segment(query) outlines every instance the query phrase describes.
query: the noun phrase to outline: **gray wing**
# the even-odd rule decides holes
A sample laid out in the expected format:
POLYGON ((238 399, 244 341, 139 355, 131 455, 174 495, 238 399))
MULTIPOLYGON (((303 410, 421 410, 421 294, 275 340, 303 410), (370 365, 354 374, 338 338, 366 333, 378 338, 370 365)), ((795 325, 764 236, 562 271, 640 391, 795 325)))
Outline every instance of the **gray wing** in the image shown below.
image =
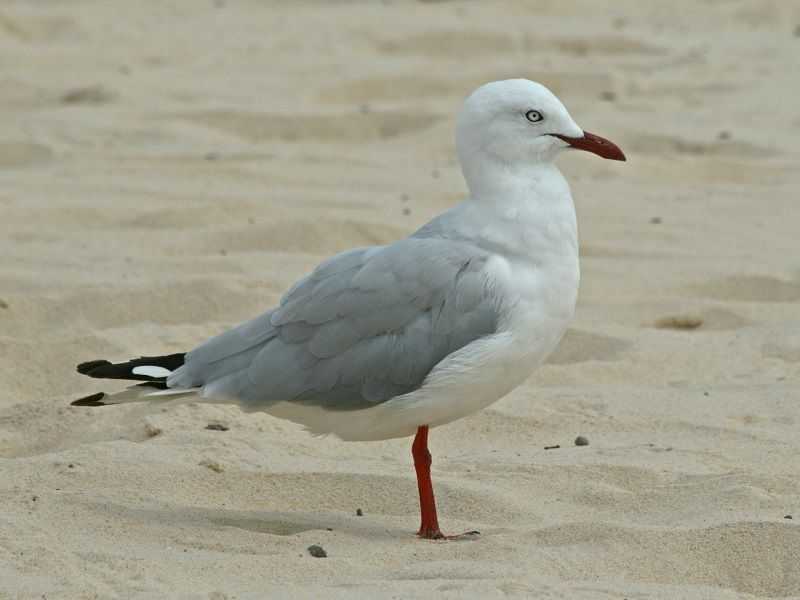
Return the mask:
POLYGON ((282 400, 322 406, 332 410, 352 410, 366 408, 419 388, 432 368, 446 356, 473 341, 496 332, 498 317, 485 267, 489 256, 473 246, 452 240, 409 238, 388 246, 356 249, 336 256, 323 263, 286 293, 279 307, 214 338, 187 354, 185 365, 169 378, 170 387, 204 385, 206 394, 233 397, 254 410, 282 400))

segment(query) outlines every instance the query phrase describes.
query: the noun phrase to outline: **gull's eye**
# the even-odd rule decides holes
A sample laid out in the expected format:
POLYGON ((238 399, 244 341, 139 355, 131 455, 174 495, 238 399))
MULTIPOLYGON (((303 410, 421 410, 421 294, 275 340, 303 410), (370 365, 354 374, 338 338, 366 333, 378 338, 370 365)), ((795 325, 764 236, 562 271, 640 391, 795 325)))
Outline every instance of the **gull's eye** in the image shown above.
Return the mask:
POLYGON ((526 119, 531 122, 534 123, 542 121, 544 117, 539 111, 534 110, 530 110, 525 113, 526 119))

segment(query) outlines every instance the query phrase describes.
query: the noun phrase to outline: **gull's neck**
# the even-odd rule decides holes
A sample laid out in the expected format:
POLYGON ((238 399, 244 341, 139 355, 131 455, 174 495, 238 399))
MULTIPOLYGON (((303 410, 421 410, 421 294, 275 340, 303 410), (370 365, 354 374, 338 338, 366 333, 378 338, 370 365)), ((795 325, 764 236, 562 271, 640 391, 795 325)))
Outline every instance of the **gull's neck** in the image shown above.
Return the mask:
POLYGON ((507 256, 529 257, 534 260, 542 260, 554 256, 567 261, 571 265, 577 262, 578 247, 576 215, 568 184, 552 160, 513 164, 482 161, 464 164, 463 171, 470 193, 469 198, 457 213, 462 224, 457 226, 470 232, 477 243, 507 256))
POLYGON ((500 212, 517 207, 527 207, 537 212, 548 209, 574 215, 574 209, 567 182, 552 160, 510 163, 491 160, 465 160, 461 166, 473 202, 492 205, 500 212))

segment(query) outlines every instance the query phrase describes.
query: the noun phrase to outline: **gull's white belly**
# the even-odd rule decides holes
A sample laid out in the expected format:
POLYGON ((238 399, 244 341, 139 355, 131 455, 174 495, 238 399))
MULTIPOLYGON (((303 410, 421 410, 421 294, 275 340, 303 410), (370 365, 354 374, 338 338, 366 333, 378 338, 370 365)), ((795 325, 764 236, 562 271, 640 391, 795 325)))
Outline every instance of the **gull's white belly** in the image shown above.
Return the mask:
POLYGON ((413 393, 390 400, 385 405, 395 423, 406 423, 406 431, 422 424, 434 426, 445 424, 489 406, 523 383, 557 346, 574 314, 578 285, 578 264, 577 257, 559 263, 558 268, 543 270, 505 262, 507 284, 514 287, 502 296, 512 299, 513 305, 508 310, 497 334, 477 340, 447 357, 433 369, 422 387, 413 393))

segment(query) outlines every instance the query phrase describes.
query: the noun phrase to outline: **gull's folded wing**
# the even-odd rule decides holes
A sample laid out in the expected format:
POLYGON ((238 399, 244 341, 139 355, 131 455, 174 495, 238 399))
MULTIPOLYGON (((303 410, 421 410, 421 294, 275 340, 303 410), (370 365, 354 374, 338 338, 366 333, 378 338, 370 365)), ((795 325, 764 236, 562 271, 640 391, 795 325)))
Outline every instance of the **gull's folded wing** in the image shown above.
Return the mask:
POLYGON ((236 398, 246 409, 257 410, 280 400, 322 406, 330 410, 350 410, 366 408, 419 388, 432 368, 447 355, 481 337, 495 333, 499 317, 486 270, 487 254, 467 243, 441 239, 409 238, 388 246, 357 249, 332 257, 291 289, 283 298, 279 307, 214 338, 186 355, 186 364, 169 377, 169 385, 181 387, 204 386, 204 395, 236 398))

